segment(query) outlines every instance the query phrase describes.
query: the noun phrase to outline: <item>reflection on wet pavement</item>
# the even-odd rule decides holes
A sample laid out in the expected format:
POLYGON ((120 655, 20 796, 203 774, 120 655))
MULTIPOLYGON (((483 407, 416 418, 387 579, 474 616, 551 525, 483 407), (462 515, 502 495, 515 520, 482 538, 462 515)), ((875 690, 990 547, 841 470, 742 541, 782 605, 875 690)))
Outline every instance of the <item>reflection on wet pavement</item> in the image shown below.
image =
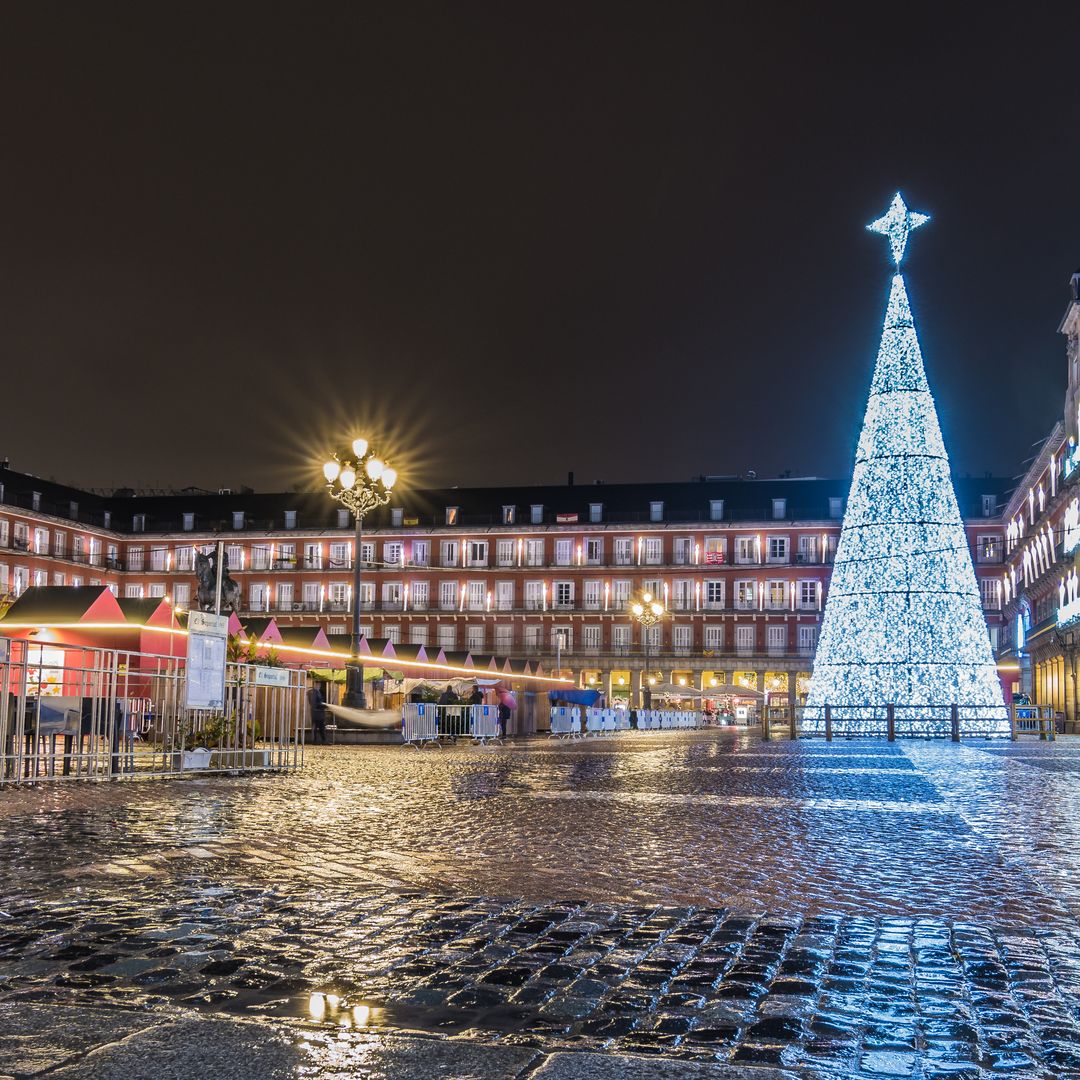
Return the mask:
POLYGON ((0 999, 122 1003, 145 1009, 185 1006, 250 1015, 293 1016, 350 1029, 400 1027, 528 1045, 613 1049, 801 1068, 810 1076, 1080 1076, 1080 743, 761 742, 745 734, 708 731, 625 736, 601 742, 417 751, 389 747, 310 749, 301 775, 0 791, 0 999))

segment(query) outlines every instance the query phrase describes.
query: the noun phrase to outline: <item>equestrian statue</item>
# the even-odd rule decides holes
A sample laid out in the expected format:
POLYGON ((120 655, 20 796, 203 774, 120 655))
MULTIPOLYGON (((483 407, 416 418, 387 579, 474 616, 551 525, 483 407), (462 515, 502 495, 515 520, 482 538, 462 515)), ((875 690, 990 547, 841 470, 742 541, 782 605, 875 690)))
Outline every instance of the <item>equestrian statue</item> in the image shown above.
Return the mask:
MULTIPOLYGON (((217 572, 216 563, 216 550, 212 550, 209 555, 196 551, 194 566, 195 574, 198 580, 197 599, 199 610, 209 612, 215 609, 217 572)), ((223 551, 222 560, 222 577, 221 606, 223 611, 227 610, 238 611, 240 596, 240 585, 229 576, 228 554, 223 551)))

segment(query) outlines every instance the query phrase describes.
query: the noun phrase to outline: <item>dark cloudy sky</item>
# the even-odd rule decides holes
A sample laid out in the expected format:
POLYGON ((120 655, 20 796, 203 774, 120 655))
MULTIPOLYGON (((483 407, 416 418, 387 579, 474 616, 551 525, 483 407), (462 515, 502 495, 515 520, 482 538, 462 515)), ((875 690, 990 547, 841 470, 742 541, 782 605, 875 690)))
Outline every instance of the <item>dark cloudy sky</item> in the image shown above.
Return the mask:
POLYGON ((935 220, 912 239, 907 280, 956 471, 1014 474, 1059 413, 1064 384, 1064 342, 1057 335, 1069 275, 1080 263, 1080 8, 1014 4, 1002 20, 984 5, 660 4, 264 3, 7 4, 0 47, 0 450, 20 469, 87 484, 281 486, 302 481, 338 433, 375 432, 415 484, 529 482, 682 478, 701 473, 847 473, 861 418, 888 285, 886 241, 863 230, 898 189, 935 220))

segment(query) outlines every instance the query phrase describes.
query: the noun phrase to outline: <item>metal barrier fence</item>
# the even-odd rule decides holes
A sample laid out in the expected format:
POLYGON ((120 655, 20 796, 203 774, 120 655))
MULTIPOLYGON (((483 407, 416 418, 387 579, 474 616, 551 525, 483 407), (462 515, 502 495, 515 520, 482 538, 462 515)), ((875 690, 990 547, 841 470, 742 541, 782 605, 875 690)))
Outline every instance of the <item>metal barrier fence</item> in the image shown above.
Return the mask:
POLYGON ((1010 708, 1010 736, 1012 741, 1017 741, 1021 735, 1036 735, 1043 741, 1056 741, 1055 713, 1053 706, 1041 705, 1021 705, 1013 704, 1010 708))
POLYGON ((221 711, 187 709, 184 659, 138 652, 0 638, 5 648, 0 653, 0 785, 59 779, 101 780, 175 776, 194 771, 292 770, 303 764, 306 673, 289 669, 276 669, 275 678, 282 685, 262 685, 259 666, 227 664, 225 700, 221 711))
POLYGON ((582 736, 582 728, 580 707, 573 707, 557 706, 550 709, 550 737, 578 738, 582 736))
POLYGON ((630 717, 627 709, 605 709, 589 707, 586 711, 586 721, 585 725, 587 733, 603 735, 609 734, 614 735, 617 731, 630 730, 630 717))
POLYGON ((699 712, 686 710, 639 710, 637 712, 637 726, 639 730, 664 730, 697 728, 703 725, 703 717, 699 712))
POLYGON ((402 736, 405 744, 419 747, 426 742, 436 745, 445 740, 455 741, 460 738, 467 738, 482 744, 490 740, 500 739, 502 734, 496 705, 441 705, 425 703, 406 703, 402 710, 402 736))
MULTIPOLYGON (((880 706, 868 705, 829 706, 811 709, 803 706, 781 711, 766 710, 762 720, 762 736, 767 740, 773 737, 773 729, 779 724, 791 740, 801 737, 824 737, 827 742, 835 737, 854 738, 882 738, 893 742, 897 737, 948 738, 957 743, 963 737, 990 738, 1010 736, 1015 739, 1019 733, 1028 733, 1017 726, 1017 710, 1034 713, 1043 708, 1039 716, 1030 717, 1032 732, 1045 730, 1045 707, 1003 707, 956 704, 940 706, 893 704, 880 706)), ((1053 715, 1050 711, 1049 727, 1053 738, 1053 715)))

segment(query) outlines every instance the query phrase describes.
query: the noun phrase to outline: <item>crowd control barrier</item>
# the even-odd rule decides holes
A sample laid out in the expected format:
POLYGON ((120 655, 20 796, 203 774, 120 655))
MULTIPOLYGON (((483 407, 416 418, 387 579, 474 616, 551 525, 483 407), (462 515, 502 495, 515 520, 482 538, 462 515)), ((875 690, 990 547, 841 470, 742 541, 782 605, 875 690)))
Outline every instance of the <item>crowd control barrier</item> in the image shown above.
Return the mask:
POLYGON ((426 743, 437 745, 443 740, 471 739, 482 744, 500 737, 498 705, 441 705, 426 703, 407 703, 402 708, 402 737, 405 744, 419 747, 426 743))
POLYGON ((550 709, 550 737, 571 738, 582 737, 582 725, 580 708, 574 707, 557 706, 550 709))

